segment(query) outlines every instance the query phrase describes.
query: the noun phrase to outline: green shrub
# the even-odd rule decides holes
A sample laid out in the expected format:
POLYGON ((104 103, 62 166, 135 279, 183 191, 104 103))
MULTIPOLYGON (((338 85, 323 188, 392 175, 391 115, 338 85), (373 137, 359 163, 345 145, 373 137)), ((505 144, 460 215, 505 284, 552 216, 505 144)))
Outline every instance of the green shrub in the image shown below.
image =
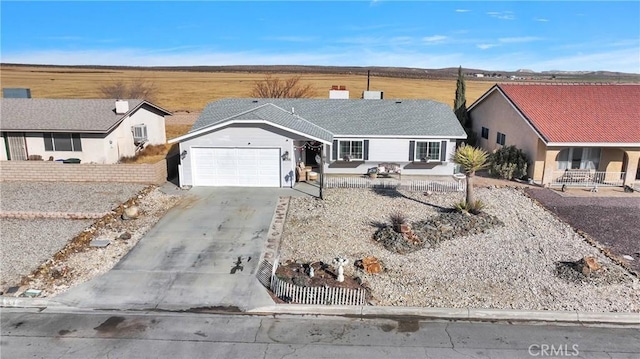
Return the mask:
POLYGON ((476 200, 476 201, 469 203, 465 201, 458 202, 454 203, 454 209, 459 212, 466 213, 479 214, 484 207, 484 203, 480 200, 476 200))
POLYGON ((504 179, 510 180, 514 178, 527 178, 528 159, 527 155, 522 150, 517 148, 514 146, 506 146, 490 154, 489 159, 489 173, 504 179))

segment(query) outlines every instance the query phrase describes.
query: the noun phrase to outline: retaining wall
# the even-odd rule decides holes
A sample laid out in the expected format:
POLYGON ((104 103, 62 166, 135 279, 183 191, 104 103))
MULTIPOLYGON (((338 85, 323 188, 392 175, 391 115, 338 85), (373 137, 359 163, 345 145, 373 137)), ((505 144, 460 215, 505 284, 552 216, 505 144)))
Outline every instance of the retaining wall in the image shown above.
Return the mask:
POLYGON ((128 183, 163 184, 167 179, 167 163, 165 159, 153 164, 67 164, 59 162, 41 161, 0 161, 0 182, 7 181, 46 182, 119 182, 128 183))

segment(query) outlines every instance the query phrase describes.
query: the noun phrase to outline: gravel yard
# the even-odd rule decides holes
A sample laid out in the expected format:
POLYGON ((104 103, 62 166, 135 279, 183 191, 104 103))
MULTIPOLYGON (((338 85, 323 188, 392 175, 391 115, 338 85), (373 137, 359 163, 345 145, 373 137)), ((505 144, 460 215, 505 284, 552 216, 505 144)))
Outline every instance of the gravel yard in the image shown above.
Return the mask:
MULTIPOLYGON (((49 263, 52 268, 61 269, 64 275, 58 278, 43 276, 38 277, 30 283, 31 287, 45 290, 44 295, 52 295, 107 271, 123 256, 162 215, 177 202, 178 196, 164 194, 156 188, 139 201, 138 205, 143 215, 138 219, 125 222, 120 220, 98 228, 93 225, 97 220, 87 219, 78 220, 62 219, 24 219, 4 218, 0 219, 0 291, 5 291, 7 287, 17 285, 22 277, 29 274, 45 262, 49 263), (51 258, 77 235, 92 226, 95 230, 94 239, 112 239, 127 231, 132 237, 128 240, 117 240, 105 248, 92 248, 72 255, 63 262, 52 262, 51 258)), ((12 183, 2 182, 0 186, 2 211, 71 212, 85 212, 94 213, 109 212, 137 194, 146 187, 145 185, 120 183, 12 183)))
POLYGON ((427 248, 405 255, 390 252, 371 239, 381 222, 389 223, 389 214, 400 210, 414 222, 437 215, 439 211, 462 199, 463 193, 434 194, 427 196, 422 193, 403 191, 387 194, 364 189, 327 189, 324 201, 308 198, 291 198, 289 209, 280 246, 280 261, 289 259, 305 262, 323 261, 330 264, 336 256, 345 256, 351 263, 345 267, 345 275, 359 276, 371 289, 375 302, 379 305, 465 308, 463 307, 539 310, 572 310, 602 312, 640 312, 640 281, 589 244, 569 226, 529 198, 520 189, 506 188, 478 188, 477 197, 487 205, 486 212, 499 218, 506 225, 494 228, 485 233, 448 240, 433 248, 427 248), (563 262, 576 261, 587 255, 594 256, 604 269, 588 278, 568 267, 563 262), (353 266, 354 261, 369 256, 376 256, 386 269, 380 274, 367 274, 353 266))
POLYGON ((553 190, 545 189, 526 189, 528 195, 540 202, 546 208, 557 215, 575 228, 583 231, 610 250, 620 259, 625 262, 636 272, 640 274, 640 197, 636 196, 620 197, 577 197, 571 196, 571 192, 585 191, 578 189, 570 190, 563 196, 553 190))
POLYGON ((76 212, 108 212, 130 198, 146 186, 141 184, 94 182, 89 183, 65 182, 0 182, 0 210, 5 211, 76 212))

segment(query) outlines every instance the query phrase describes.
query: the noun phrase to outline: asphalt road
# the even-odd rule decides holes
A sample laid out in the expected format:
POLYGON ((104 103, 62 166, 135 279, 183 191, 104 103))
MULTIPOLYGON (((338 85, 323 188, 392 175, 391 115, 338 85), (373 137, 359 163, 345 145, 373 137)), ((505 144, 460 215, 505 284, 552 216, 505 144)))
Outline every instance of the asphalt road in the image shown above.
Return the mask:
POLYGON ((143 312, 58 312, 18 309, 3 309, 1 315, 1 358, 276 358, 481 358, 522 358, 555 357, 610 358, 640 358, 640 329, 634 328, 592 327, 424 321, 407 318, 365 320, 339 317, 300 317, 225 315, 201 313, 143 312))

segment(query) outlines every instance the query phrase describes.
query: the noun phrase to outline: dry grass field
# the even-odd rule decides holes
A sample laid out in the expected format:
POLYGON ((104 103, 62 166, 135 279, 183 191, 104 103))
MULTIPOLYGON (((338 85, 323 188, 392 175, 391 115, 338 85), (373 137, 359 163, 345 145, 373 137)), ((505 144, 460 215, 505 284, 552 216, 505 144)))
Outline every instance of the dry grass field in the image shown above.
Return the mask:
MULTIPOLYGON (((101 98, 100 86, 119 80, 127 81, 140 78, 152 83, 157 89, 154 102, 171 111, 199 111, 209 102, 223 98, 235 98, 248 97, 255 81, 263 79, 265 75, 260 73, 173 71, 149 70, 69 68, 58 67, 8 66, 1 66, 0 73, 3 87, 19 87, 30 88, 33 98, 101 98)), ((452 106, 455 94, 455 79, 448 80, 377 77, 370 78, 370 90, 382 90, 386 99, 430 99, 448 104, 452 106)), ((360 98, 367 85, 366 71, 359 75, 301 74, 303 83, 312 85, 315 90, 315 98, 328 98, 328 92, 332 85, 346 85, 352 99, 360 98)), ((494 84, 494 82, 467 79, 466 97, 468 106, 494 84)), ((283 78, 296 74, 283 74, 273 75, 283 78)))
MULTIPOLYGON (((121 80, 127 82, 133 79, 140 79, 155 86, 154 103, 173 112, 200 112, 207 103, 217 99, 248 97, 256 81, 264 79, 265 73, 177 71, 91 68, 19 66, 0 66, 0 75, 3 88, 30 88, 33 98, 98 98, 103 97, 100 91, 101 86, 121 80)), ((370 89, 384 91, 384 97, 388 99, 430 99, 454 106, 456 80, 395 78, 371 76, 370 81, 370 89)), ((351 99, 360 98, 362 91, 366 90, 367 80, 366 73, 358 75, 330 74, 309 74, 283 73, 272 76, 283 78, 300 74, 303 84, 311 84, 315 90, 315 98, 328 98, 328 92, 332 85, 344 85, 349 90, 351 99)), ((175 145, 166 145, 153 147, 133 158, 123 160, 136 163, 154 163, 165 157, 166 153, 175 150, 175 145)), ((466 91, 468 106, 495 83, 488 81, 468 81, 466 91)), ((166 129, 167 140, 188 132, 192 124, 181 120, 174 123, 168 118, 166 129)), ((196 120, 195 116, 185 118, 196 120)))

